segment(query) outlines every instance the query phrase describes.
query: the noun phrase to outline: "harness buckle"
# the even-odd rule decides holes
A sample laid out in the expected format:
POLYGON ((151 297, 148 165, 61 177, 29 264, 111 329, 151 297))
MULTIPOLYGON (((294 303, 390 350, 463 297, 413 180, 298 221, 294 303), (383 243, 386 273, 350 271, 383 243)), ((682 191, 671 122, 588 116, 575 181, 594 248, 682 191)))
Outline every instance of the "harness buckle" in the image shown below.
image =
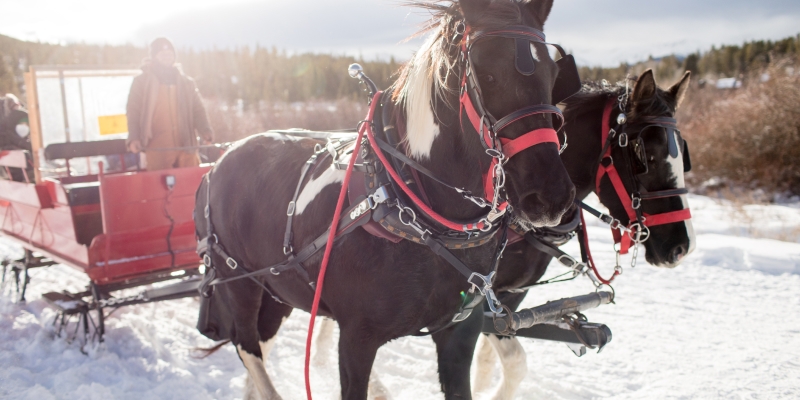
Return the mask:
POLYGON ((473 290, 476 289, 487 299, 487 303, 490 309, 494 314, 498 314, 502 313, 502 305, 496 296, 492 289, 492 281, 495 273, 493 270, 487 277, 474 271, 467 280, 467 282, 473 285, 473 290), (477 278, 481 279, 477 283, 472 279, 477 278))
POLYGON ((238 266, 238 264, 233 258, 229 257, 226 261, 226 265, 230 267, 231 269, 235 270, 238 266))
POLYGON ((576 259, 567 254, 563 254, 556 259, 565 266, 574 270, 576 266, 580 264, 576 259), (563 261, 566 260, 567 262, 563 261))
POLYGON ((210 256, 206 253, 204 254, 203 255, 203 264, 207 267, 211 267, 211 265, 212 261, 210 256))
POLYGON ((372 194, 367 198, 371 201, 370 208, 373 209, 379 204, 386 202, 389 198, 389 194, 385 186, 381 186, 372 194))
POLYGON ((636 192, 635 194, 631 194, 631 200, 632 202, 631 207, 635 210, 639 209, 641 206, 641 199, 636 192))
POLYGON ((283 251, 284 255, 288 256, 293 253, 293 247, 290 245, 283 247, 283 251))
POLYGON ((618 143, 620 147, 627 147, 629 142, 627 134, 623 132, 620 136, 618 140, 618 143))
POLYGON ((288 206, 287 212, 287 216, 293 216, 295 211, 296 205, 295 201, 291 201, 288 206))

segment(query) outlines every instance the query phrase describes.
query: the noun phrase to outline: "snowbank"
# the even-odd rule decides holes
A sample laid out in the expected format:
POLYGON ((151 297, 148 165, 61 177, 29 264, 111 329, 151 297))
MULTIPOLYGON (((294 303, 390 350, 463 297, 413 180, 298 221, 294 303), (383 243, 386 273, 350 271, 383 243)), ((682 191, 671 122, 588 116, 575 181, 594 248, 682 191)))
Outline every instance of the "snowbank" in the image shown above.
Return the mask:
MULTIPOLYGON (((516 398, 581 399, 599 398, 620 399, 679 399, 754 398, 791 399, 800 397, 800 322, 795 318, 800 312, 800 244, 748 237, 748 221, 731 217, 737 212, 762 218, 758 225, 772 234, 800 227, 800 209, 782 206, 758 206, 739 208, 699 196, 690 197, 698 239, 697 249, 679 268, 668 270, 645 266, 642 256, 638 268, 626 268, 615 285, 618 303, 586 313, 591 321, 606 323, 615 336, 604 352, 577 358, 562 344, 521 339, 527 353, 529 371, 516 398)), ((80 290, 86 283, 85 275, 61 265, 33 271, 28 305, 12 305, 9 295, 0 296, 0 399, 235 399, 241 397, 246 373, 231 345, 204 360, 193 359, 191 348, 212 344, 195 330, 197 303, 193 298, 120 309, 107 320, 106 344, 83 355, 78 345, 53 336, 51 324, 54 313, 39 297, 44 291, 80 290)), ((395 399, 440 399, 434 347, 429 338, 404 338, 385 345, 378 353, 376 368, 395 399)), ((308 314, 296 311, 283 327, 266 365, 284 399, 304 399, 303 360, 308 314)), ((593 289, 586 279, 541 287, 529 294, 524 305, 535 305, 554 298, 587 293, 593 289)), ((334 360, 328 365, 312 367, 312 388, 317 399, 338 399, 338 369, 334 360)), ((610 232, 594 222, 590 228, 595 258, 606 274, 613 267, 610 232)), ((21 250, 0 239, 0 257, 18 256, 21 250)), ((564 247, 577 255, 577 243, 564 247)), ((554 264, 552 274, 561 268, 554 264)))

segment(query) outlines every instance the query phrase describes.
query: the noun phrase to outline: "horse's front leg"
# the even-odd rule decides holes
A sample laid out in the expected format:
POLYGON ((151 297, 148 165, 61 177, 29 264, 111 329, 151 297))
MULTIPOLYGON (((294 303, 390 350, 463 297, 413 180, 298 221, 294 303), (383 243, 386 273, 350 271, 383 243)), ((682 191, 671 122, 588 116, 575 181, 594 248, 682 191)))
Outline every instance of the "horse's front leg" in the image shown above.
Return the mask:
POLYGON ((339 353, 339 364, 342 400, 367 400, 368 392, 371 371, 378 348, 384 343, 365 333, 371 330, 357 327, 351 328, 340 326, 339 353))
POLYGON ((477 307, 466 320, 432 335, 437 348, 440 383, 446 399, 471 399, 470 378, 470 369, 477 340, 481 332, 483 320, 483 314, 481 309, 477 307))

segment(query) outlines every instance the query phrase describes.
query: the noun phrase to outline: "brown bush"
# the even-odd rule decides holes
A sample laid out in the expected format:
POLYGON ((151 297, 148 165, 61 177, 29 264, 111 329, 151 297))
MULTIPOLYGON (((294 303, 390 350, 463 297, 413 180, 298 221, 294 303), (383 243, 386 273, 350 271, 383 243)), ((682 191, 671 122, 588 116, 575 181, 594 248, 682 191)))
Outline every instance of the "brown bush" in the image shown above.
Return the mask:
POLYGON ((713 88, 694 89, 678 113, 682 133, 689 143, 694 170, 687 177, 689 184, 697 188, 710 181, 723 182, 751 189, 763 189, 774 193, 787 191, 800 195, 800 77, 797 59, 787 58, 774 63, 765 69, 749 73, 743 88, 732 90, 717 90, 713 88), (769 78, 765 83, 761 81, 762 74, 768 74, 769 78))

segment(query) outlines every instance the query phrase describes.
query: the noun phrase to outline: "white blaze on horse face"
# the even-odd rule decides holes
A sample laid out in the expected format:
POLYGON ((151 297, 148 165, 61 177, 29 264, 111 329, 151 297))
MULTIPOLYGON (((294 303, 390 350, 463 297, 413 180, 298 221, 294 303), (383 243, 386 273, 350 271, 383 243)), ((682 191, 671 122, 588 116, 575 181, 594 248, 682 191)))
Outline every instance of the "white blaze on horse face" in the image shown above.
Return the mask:
POLYGON ((406 133, 409 155, 419 160, 430 158, 430 154, 433 143, 439 133, 439 127, 434 118, 431 95, 433 88, 433 77, 430 70, 431 61, 429 49, 433 44, 436 35, 431 35, 431 37, 415 55, 403 93, 403 99, 407 116, 406 133))
POLYGON ((538 62, 540 61, 537 50, 533 42, 530 43, 531 54, 534 60, 538 62))
POLYGON ((337 170, 333 164, 321 174, 315 178, 313 177, 304 187, 297 198, 295 215, 301 214, 305 209, 317 196, 323 189, 329 185, 340 182, 343 182, 345 174, 345 170, 337 170))
MULTIPOLYGON (((674 158, 668 155, 667 160, 670 165, 672 176, 677 183, 676 188, 685 188, 683 155, 683 146, 681 146, 677 143, 675 144, 678 149, 678 156, 674 158)), ((691 219, 683 221, 687 234, 689 242, 688 252, 684 256, 684 257, 694 251, 696 244, 696 238, 691 219)), ((689 207, 687 195, 681 195, 680 197, 683 209, 688 209, 689 207)), ((666 267, 671 268, 679 265, 683 258, 675 263, 663 265, 666 267)), ((668 140, 673 140, 677 142, 677 135, 675 134, 669 135, 668 140)))

